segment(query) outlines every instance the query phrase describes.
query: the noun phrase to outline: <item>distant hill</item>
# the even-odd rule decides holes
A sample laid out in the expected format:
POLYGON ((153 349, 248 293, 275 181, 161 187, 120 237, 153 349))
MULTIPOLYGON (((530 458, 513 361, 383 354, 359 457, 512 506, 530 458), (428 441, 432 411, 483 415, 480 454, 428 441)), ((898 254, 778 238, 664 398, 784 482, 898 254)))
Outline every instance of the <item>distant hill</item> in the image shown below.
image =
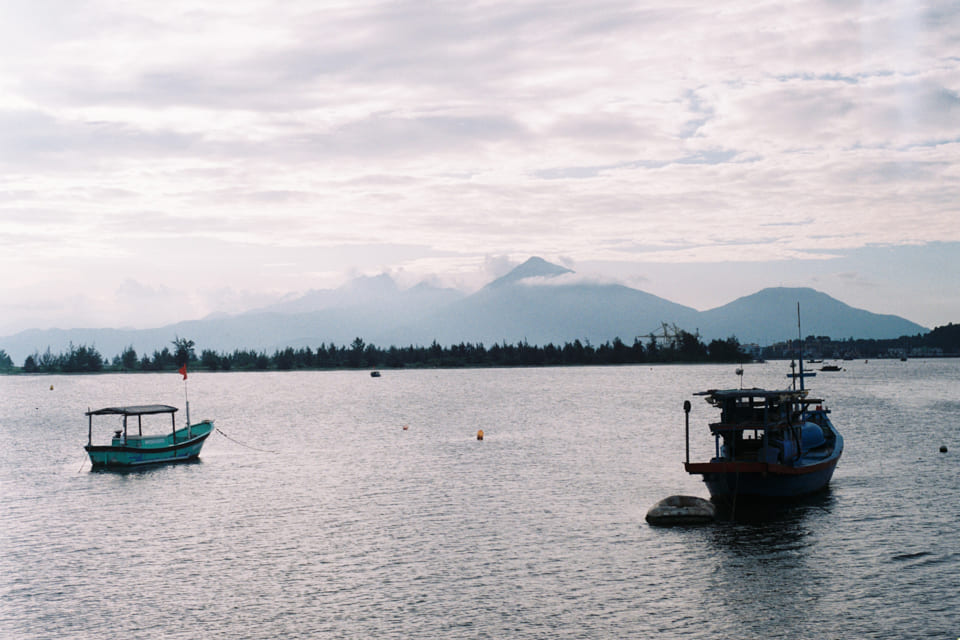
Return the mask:
POLYGON ((356 309, 366 313, 375 309, 383 313, 400 313, 407 319, 415 319, 425 312, 463 298, 465 294, 455 289, 434 287, 426 283, 421 283, 409 289, 401 289, 389 275, 383 274, 373 277, 359 277, 334 290, 312 290, 297 298, 259 309, 254 312, 305 313, 335 309, 356 309))
POLYGON ((797 337, 797 303, 801 304, 801 329, 804 337, 811 335, 828 336, 834 339, 856 338, 871 339, 893 338, 927 332, 926 328, 897 316, 877 314, 850 306, 812 288, 779 288, 764 289, 754 294, 740 298, 726 305, 700 313, 699 318, 701 333, 711 339, 736 335, 741 343, 757 343, 763 345, 797 337))
POLYGON ((400 343, 428 343, 435 338, 440 344, 454 344, 464 341, 491 343, 527 341, 532 344, 563 343, 578 339, 601 343, 618 337, 630 344, 634 338, 658 328, 665 318, 684 327, 695 321, 697 311, 642 291, 615 284, 566 283, 558 277, 573 272, 564 268, 544 269, 550 263, 532 264, 528 261, 507 275, 491 283, 476 293, 427 315, 416 325, 393 330, 391 334, 400 343))
POLYGON ((239 315, 218 315, 147 330, 111 329, 30 330, 0 339, 0 345, 18 366, 33 352, 66 352, 70 343, 95 347, 105 358, 112 358, 131 345, 141 357, 168 347, 176 335, 194 340, 199 350, 230 352, 238 348, 272 352, 287 346, 347 345, 357 337, 382 347, 437 343, 448 346, 459 342, 557 344, 581 340, 599 344, 617 337, 628 343, 659 328, 665 322, 692 332, 698 329, 704 341, 735 336, 743 343, 768 344, 797 337, 796 304, 801 304, 803 334, 836 338, 893 338, 927 332, 926 328, 897 316, 881 315, 854 308, 813 289, 771 288, 739 299, 721 307, 702 312, 627 286, 578 281, 571 270, 534 257, 472 295, 424 284, 402 290, 389 275, 358 278, 335 290, 314 290, 294 299, 239 315))

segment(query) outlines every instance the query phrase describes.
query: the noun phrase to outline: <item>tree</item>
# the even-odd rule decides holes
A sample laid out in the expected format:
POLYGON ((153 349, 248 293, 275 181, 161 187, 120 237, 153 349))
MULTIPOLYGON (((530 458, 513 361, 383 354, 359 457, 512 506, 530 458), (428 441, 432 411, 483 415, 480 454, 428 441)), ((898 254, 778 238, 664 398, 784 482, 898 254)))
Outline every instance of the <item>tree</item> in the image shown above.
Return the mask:
POLYGON ((49 346, 48 346, 44 354, 40 355, 38 362, 40 370, 41 370, 47 373, 55 373, 59 368, 59 358, 53 355, 49 346))
POLYGON ((125 370, 133 370, 137 368, 138 361, 137 354, 132 345, 125 348, 120 357, 120 365, 125 370))
POLYGON ((752 359, 748 355, 741 350, 740 343, 734 335, 724 340, 713 339, 708 346, 709 357, 710 361, 717 362, 741 362, 752 359))
POLYGON ((174 358, 174 362, 177 367, 182 367, 192 360, 195 360, 194 347, 195 342, 175 335, 175 340, 171 342, 175 346, 174 358))
POLYGON ((102 370, 104 362, 100 353, 93 347, 89 347, 82 345, 75 347, 71 342, 69 346, 69 352, 66 354, 61 354, 58 359, 59 363, 59 369, 63 372, 71 373, 84 372, 96 372, 102 370))
POLYGON ((700 341, 698 336, 681 329, 677 335, 678 341, 678 353, 680 361, 693 362, 703 361, 707 359, 707 347, 700 341))
POLYGON ((278 369, 283 370, 290 370, 294 368, 295 362, 295 354, 292 347, 288 347, 281 351, 279 350, 275 352, 273 359, 278 369))
POLYGON ((221 358, 217 354, 217 353, 211 350, 202 351, 200 360, 202 368, 212 371, 216 371, 220 366, 221 358))
POLYGON ((178 367, 174 356, 166 346, 160 351, 154 351, 153 358, 149 368, 156 371, 174 369, 178 367))

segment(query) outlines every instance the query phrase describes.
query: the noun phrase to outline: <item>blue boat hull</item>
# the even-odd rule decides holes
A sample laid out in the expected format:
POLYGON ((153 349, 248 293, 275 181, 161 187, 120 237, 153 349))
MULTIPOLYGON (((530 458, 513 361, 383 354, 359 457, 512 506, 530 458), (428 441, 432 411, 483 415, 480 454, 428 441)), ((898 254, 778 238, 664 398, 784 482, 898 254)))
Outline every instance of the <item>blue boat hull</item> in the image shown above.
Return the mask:
POLYGON ((839 460, 839 456, 832 460, 806 472, 795 470, 789 473, 782 473, 774 470, 766 471, 743 471, 702 472, 703 478, 712 498, 726 500, 735 496, 745 498, 791 498, 805 496, 825 489, 829 483, 839 460))
POLYGON ((205 421, 186 429, 182 429, 177 432, 176 443, 172 435, 162 436, 130 437, 125 444, 122 438, 115 438, 112 445, 85 445, 93 467, 114 467, 119 468, 190 461, 197 458, 205 441, 213 430, 213 422, 205 421))

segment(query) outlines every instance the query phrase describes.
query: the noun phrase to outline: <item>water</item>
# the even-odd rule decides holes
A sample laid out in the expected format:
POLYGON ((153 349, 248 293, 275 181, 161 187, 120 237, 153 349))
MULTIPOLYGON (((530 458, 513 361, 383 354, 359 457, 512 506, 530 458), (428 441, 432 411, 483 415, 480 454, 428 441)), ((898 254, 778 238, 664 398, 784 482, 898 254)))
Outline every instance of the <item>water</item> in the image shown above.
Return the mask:
MULTIPOLYGON (((960 472, 960 361, 954 360, 844 362, 847 371, 821 374, 809 385, 826 398, 847 445, 829 492, 785 509, 745 513, 708 527, 664 529, 647 526, 643 515, 657 500, 672 494, 708 495, 700 480, 683 473, 683 400, 692 399, 691 429, 694 459, 706 459, 712 447, 704 427, 713 410, 691 392, 738 384, 733 365, 386 372, 377 380, 365 372, 195 373, 188 379, 193 420, 210 417, 231 440, 215 432, 198 462, 125 473, 91 471, 85 460, 86 408, 141 403, 183 404, 183 387, 177 374, 0 377, 0 637, 7 638, 439 638, 621 638, 625 637, 804 638, 955 638, 960 636, 960 472)), ((745 386, 785 386, 785 362, 746 366, 745 386)))

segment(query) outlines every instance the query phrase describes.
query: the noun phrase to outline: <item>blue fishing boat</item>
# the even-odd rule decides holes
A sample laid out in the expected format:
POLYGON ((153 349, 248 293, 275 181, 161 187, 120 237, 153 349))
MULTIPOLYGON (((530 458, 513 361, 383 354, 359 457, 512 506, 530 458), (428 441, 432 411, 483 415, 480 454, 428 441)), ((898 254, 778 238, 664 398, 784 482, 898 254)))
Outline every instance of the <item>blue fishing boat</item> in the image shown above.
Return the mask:
POLYGON ((187 426, 177 429, 175 417, 176 407, 160 404, 112 407, 85 412, 88 418, 88 443, 85 448, 94 467, 131 467, 143 465, 189 461, 198 458, 203 444, 214 428, 212 420, 205 420, 190 426, 188 411, 187 426), (93 416, 121 416, 123 426, 115 430, 109 445, 93 445, 93 420, 93 416), (170 432, 158 435, 143 435, 144 416, 169 415, 171 423, 170 432))
POLYGON ((715 456, 708 462, 690 462, 689 417, 691 406, 688 400, 684 405, 686 420, 686 472, 701 475, 713 499, 758 498, 789 498, 802 496, 822 490, 828 485, 843 451, 843 438, 834 426, 822 399, 811 398, 805 388, 801 342, 799 373, 789 374, 793 379, 793 388, 780 390, 746 389, 709 390, 694 395, 706 396, 706 401, 720 410, 720 421, 708 424, 715 441, 715 456))
POLYGON ((843 439, 830 420, 830 410, 824 407, 823 400, 809 397, 807 390, 770 390, 754 389, 711 390, 695 394, 705 396, 707 401, 720 410, 720 421, 708 424, 715 441, 715 456, 708 462, 689 462, 689 402, 685 403, 687 418, 687 457, 685 468, 688 473, 701 475, 712 497, 721 500, 737 497, 752 498, 784 498, 797 497, 819 491, 827 486, 843 451, 843 439))

